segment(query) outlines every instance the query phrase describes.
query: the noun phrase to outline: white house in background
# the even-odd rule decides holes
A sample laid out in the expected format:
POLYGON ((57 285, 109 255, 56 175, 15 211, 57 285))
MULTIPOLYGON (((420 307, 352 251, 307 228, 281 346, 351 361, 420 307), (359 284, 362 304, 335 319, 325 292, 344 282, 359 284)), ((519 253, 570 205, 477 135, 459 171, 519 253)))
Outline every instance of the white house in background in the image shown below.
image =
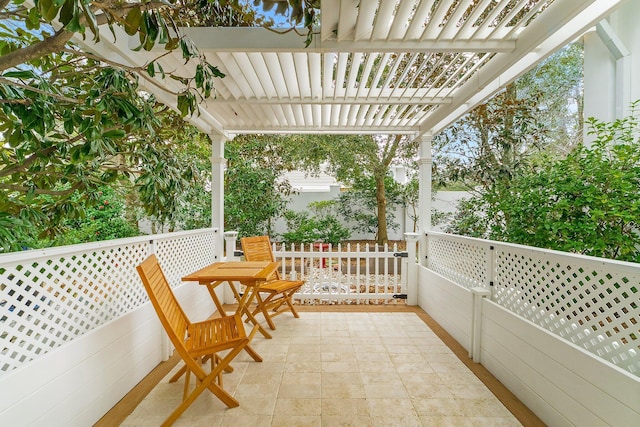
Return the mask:
MULTIPOLYGON (((310 175, 301 171, 293 171, 285 174, 284 179, 288 180, 294 192, 289 198, 288 210, 298 211, 309 211, 308 205, 313 202, 333 200, 337 198, 341 192, 347 188, 333 177, 323 172, 317 175, 310 175)), ((463 191, 440 191, 435 194, 433 202, 433 209, 447 213, 455 212, 458 201, 469 194, 463 191)), ((410 217, 410 208, 402 208, 396 211, 396 220, 400 222, 399 230, 389 230, 389 240, 403 240, 405 232, 414 232, 413 221, 410 217)), ((391 174, 398 183, 405 184, 409 181, 406 167, 401 165, 395 165, 390 167, 391 174)), ((281 218, 274 223, 274 232, 280 236, 287 231, 285 220, 281 218)), ((352 239, 359 240, 370 240, 376 237, 372 234, 365 234, 352 232, 352 239)), ((437 231, 443 231, 443 225, 434 224, 433 229, 437 231)))

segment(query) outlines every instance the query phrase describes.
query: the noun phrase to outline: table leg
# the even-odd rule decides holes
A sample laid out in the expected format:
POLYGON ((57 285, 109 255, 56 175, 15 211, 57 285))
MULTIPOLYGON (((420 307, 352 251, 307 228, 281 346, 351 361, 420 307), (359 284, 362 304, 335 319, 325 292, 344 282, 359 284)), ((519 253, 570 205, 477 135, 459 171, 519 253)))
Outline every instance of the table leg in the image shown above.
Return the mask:
POLYGON ((260 332, 266 339, 271 339, 272 337, 262 326, 255 317, 251 311, 249 307, 256 295, 257 290, 255 286, 251 286, 245 285, 245 291, 242 297, 239 301, 238 310, 245 314, 248 318, 253 324, 258 326, 260 332))
POLYGON ((206 285, 206 287, 220 315, 221 316, 225 316, 226 314, 221 303, 220 302, 215 292, 215 288, 222 283, 224 283, 222 281, 218 281, 216 282, 210 283, 206 285))

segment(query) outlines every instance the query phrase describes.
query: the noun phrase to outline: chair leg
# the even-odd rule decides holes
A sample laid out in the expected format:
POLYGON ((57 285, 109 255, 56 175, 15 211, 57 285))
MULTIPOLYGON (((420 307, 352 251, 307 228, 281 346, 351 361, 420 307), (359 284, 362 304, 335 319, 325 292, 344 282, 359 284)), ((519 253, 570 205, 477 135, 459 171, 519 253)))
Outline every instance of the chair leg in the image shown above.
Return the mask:
POLYGON ((186 372, 185 376, 185 380, 183 388, 183 402, 187 397, 190 384, 191 373, 185 365, 185 372, 186 372))
POLYGON ((254 317, 258 312, 262 312, 263 315, 271 330, 275 330, 276 327, 266 307, 269 303, 271 299, 276 295, 272 293, 264 300, 262 298, 259 294, 256 295, 257 301, 257 307, 253 313, 254 317))
POLYGON ((296 290, 292 291, 285 297, 285 301, 288 306, 290 311, 291 311, 295 318, 299 318, 300 317, 297 311, 294 307, 292 300, 292 297, 295 292, 295 291, 296 290))
MULTIPOLYGON (((262 357, 252 348, 250 344, 247 344, 244 349, 256 362, 262 362, 262 357)), ((250 343, 255 335, 258 331, 260 326, 256 325, 255 324, 248 336, 249 343, 250 343)))
POLYGON ((196 376, 198 383, 196 387, 170 415, 162 424, 162 426, 171 426, 205 389, 208 389, 228 407, 230 408, 239 406, 239 402, 232 396, 215 382, 217 378, 224 369, 245 347, 248 343, 248 339, 244 339, 242 343, 232 349, 217 365, 212 372, 206 374, 198 364, 192 361, 190 368, 196 376))

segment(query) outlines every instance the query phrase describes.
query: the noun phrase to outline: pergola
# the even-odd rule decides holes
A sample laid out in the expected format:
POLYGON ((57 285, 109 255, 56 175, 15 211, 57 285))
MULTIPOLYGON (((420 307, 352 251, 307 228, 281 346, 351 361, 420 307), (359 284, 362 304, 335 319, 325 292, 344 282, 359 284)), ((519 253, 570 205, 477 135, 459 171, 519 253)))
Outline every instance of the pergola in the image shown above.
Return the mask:
MULTIPOLYGON (((199 113, 187 119, 212 137, 213 145, 213 227, 223 228, 222 177, 224 166, 224 142, 241 133, 401 134, 420 139, 421 189, 421 230, 429 229, 431 137, 552 53, 580 36, 611 13, 624 0, 322 0, 319 26, 309 47, 304 47, 304 37, 293 32, 278 34, 263 28, 183 28, 184 32, 212 64, 216 65, 227 76, 218 80, 213 95, 199 104, 199 113)), ((180 52, 176 51, 157 59, 165 51, 160 47, 151 51, 133 51, 140 41, 119 31, 115 41, 106 28, 100 44, 78 41, 83 47, 111 60, 138 67, 156 59, 164 70, 175 70, 192 76, 196 64, 184 63, 180 52)), ((179 81, 146 76, 141 77, 142 86, 168 105, 176 109, 176 93, 185 88, 179 81)))

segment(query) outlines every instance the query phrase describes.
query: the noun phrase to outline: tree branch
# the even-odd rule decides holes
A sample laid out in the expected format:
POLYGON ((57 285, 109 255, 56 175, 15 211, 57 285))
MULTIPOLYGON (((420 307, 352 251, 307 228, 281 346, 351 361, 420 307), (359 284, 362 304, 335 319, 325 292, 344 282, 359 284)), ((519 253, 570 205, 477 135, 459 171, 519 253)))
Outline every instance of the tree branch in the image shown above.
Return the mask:
POLYGON ((61 29, 52 36, 24 48, 13 51, 5 55, 0 56, 0 72, 47 55, 53 52, 60 51, 66 44, 73 37, 74 33, 61 29))
MULTIPOLYGON (((50 96, 60 101, 76 104, 82 104, 79 100, 72 98, 67 97, 49 92, 44 91, 40 89, 27 85, 2 77, 0 77, 0 83, 3 83, 14 86, 43 95, 50 96)), ((1 61, 2 56, 0 60, 1 61)))
POLYGON ((2 10, 6 8, 11 1, 12 0, 0 0, 0 10, 2 10))
POLYGON ((53 152, 58 148, 54 145, 38 152, 32 154, 25 159, 22 163, 6 168, 0 169, 0 177, 7 176, 19 171, 23 171, 40 157, 45 157, 53 153, 53 152))
MULTIPOLYGON (((64 190, 56 190, 36 189, 34 190, 35 194, 41 195, 58 196, 68 196, 72 194, 81 187, 81 183, 77 182, 68 189, 64 190)), ((15 191, 25 193, 31 190, 31 188, 19 185, 9 184, 0 184, 0 188, 2 188, 11 191, 15 191)))

